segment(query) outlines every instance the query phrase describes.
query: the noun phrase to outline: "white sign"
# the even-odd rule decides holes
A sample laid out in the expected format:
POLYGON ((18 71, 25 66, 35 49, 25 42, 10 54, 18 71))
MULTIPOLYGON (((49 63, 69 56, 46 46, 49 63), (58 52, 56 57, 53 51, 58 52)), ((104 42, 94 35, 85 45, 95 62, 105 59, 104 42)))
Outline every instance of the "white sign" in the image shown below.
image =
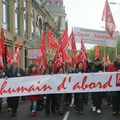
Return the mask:
POLYGON ((36 59, 37 57, 40 53, 40 49, 28 49, 27 56, 28 59, 36 59))
POLYGON ((82 39, 85 43, 96 44, 106 46, 112 47, 116 47, 117 44, 118 32, 114 32, 113 37, 109 37, 111 36, 109 35, 104 31, 102 31, 87 29, 75 27, 74 29, 75 41, 77 42, 81 42, 82 39))
POLYGON ((71 93, 90 92, 94 92, 113 91, 120 91, 120 72, 106 72, 102 73, 91 73, 67 74, 62 74, 48 75, 34 76, 24 77, 10 78, 6 80, 4 79, 0 79, 0 98, 2 97, 19 96, 23 96, 39 94, 47 94, 66 93, 71 93))

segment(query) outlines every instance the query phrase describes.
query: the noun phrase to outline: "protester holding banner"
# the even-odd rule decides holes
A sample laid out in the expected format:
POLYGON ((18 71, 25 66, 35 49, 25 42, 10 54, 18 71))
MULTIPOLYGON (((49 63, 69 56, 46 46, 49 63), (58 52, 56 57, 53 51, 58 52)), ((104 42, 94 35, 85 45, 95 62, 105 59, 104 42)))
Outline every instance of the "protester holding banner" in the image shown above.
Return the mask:
MULTIPOLYGON (((112 99, 113 111, 113 115, 115 115, 119 113, 120 115, 120 91, 114 91, 116 92, 112 92, 112 99)), ((120 55, 117 56, 119 57, 117 57, 115 62, 109 66, 108 71, 111 72, 119 71, 120 73, 120 55)))
MULTIPOLYGON (((28 96, 28 98, 31 102, 31 106, 30 107, 31 111, 31 115, 34 116, 36 115, 37 105, 37 100, 38 100, 43 97, 39 95, 31 95, 33 96, 28 96)), ((38 74, 37 66, 35 65, 31 65, 31 67, 29 71, 28 75, 33 76, 39 75, 38 74)))
MULTIPOLYGON (((4 72, 4 68, 2 64, 0 64, 0 78, 5 78, 6 76, 4 72)), ((2 109, 2 98, 0 98, 0 113, 2 109)))
MULTIPOLYGON (((72 94, 71 93, 67 93, 66 95, 65 93, 65 103, 68 107, 71 103, 72 99, 72 94)), ((66 62, 65 65, 65 73, 68 74, 73 73, 72 68, 71 70, 69 62, 66 62)))
MULTIPOLYGON (((56 95, 54 94, 47 94, 46 97, 46 106, 45 111, 48 116, 50 114, 50 110, 52 113, 55 113, 56 97, 56 95)), ((48 65, 46 70, 45 70, 44 74, 53 74, 53 67, 52 69, 53 65, 53 61, 51 59, 49 62, 48 60, 48 65)))
MULTIPOLYGON (((7 69, 6 67, 5 72, 8 78, 14 77, 13 76, 12 71, 13 67, 12 64, 7 64, 7 69)), ((9 96, 7 99, 8 107, 8 111, 11 111, 11 106, 12 108, 11 103, 11 98, 9 96)))
MULTIPOLYGON (((80 113, 81 114, 83 114, 84 108, 84 93, 75 93, 75 99, 76 111, 80 113)), ((78 62, 75 69, 75 73, 83 73, 87 71, 84 70, 84 66, 82 61, 81 61, 79 62, 78 62)))
MULTIPOLYGON (((26 75, 25 71, 21 68, 19 67, 19 63, 18 62, 14 62, 13 64, 13 68, 11 72, 12 72, 12 77, 19 77, 26 76, 26 75)), ((11 100, 11 104, 13 116, 16 116, 17 115, 17 111, 19 103, 19 97, 11 97, 10 100, 11 98, 10 102, 11 100)))
MULTIPOLYGON (((101 92, 96 92, 92 93, 92 105, 93 103, 92 111, 95 112, 95 110, 98 114, 101 113, 102 99, 103 93, 101 92)), ((103 71, 103 67, 99 58, 96 58, 94 61, 94 68, 93 72, 102 72, 103 71)))
MULTIPOLYGON (((64 113, 65 107, 64 103, 65 105, 65 94, 64 94, 60 93, 62 94, 57 94, 57 105, 59 112, 60 115, 63 115, 64 113)), ((62 66, 60 66, 57 68, 58 74, 63 74, 64 72, 64 67, 62 66)))

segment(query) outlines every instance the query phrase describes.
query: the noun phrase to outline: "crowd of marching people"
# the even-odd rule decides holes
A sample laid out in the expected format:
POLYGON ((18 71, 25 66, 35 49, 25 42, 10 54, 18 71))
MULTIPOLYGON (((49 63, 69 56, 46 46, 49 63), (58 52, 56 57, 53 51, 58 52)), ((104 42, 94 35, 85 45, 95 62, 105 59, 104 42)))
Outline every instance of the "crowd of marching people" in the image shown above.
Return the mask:
MULTIPOLYGON (((12 111, 13 116, 16 116, 17 115, 17 111, 19 104, 20 98, 23 100, 28 100, 31 102, 30 107, 31 115, 34 116, 35 116, 38 110, 42 110, 44 109, 46 114, 49 115, 51 112, 54 113, 58 112, 61 115, 63 115, 67 107, 68 108, 71 104, 72 100, 74 97, 74 102, 73 106, 78 113, 83 114, 84 112, 84 107, 89 101, 90 99, 92 102, 92 110, 93 112, 97 112, 99 115, 102 111, 102 106, 103 98, 107 98, 108 104, 112 106, 113 114, 113 115, 120 114, 120 91, 116 91, 114 92, 106 92, 108 93, 102 92, 82 93, 77 93, 71 94, 73 93, 61 94, 54 94, 40 95, 36 95, 17 97, 9 97, 7 98, 8 110, 11 111, 12 111)), ((79 61, 76 65, 75 67, 71 67, 69 63, 70 62, 66 62, 64 66, 60 66, 56 69, 55 73, 53 71, 53 67, 54 61, 50 60, 49 62, 48 60, 47 69, 42 73, 45 75, 51 74, 64 74, 81 73, 85 73, 104 72, 111 72, 120 71, 120 54, 116 59, 114 63, 109 65, 105 65, 101 62, 99 58, 95 59, 93 62, 86 61, 87 65, 87 67, 88 68, 84 69, 84 65, 82 61, 79 61)), ((39 66, 34 62, 30 65, 26 71, 25 71, 21 68, 19 68, 18 63, 13 62, 15 63, 9 64, 6 67, 6 69, 4 66, 0 65, 0 78, 5 78, 6 80, 9 78, 16 77, 29 76, 33 76, 40 75, 39 66)), ((2 113, 2 98, 0 98, 0 110, 2 113)))

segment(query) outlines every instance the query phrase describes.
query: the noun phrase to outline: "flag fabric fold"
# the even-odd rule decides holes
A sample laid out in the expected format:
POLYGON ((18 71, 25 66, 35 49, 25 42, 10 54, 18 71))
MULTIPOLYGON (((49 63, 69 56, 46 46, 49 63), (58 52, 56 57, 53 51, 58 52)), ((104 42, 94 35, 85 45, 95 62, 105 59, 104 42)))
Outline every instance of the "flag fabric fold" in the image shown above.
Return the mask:
POLYGON ((12 58, 10 54, 10 51, 8 47, 6 47, 6 53, 7 63, 10 64, 12 63, 12 58))
POLYGON ((2 56, 4 56, 5 47, 4 44, 4 33, 3 29, 1 29, 0 38, 0 51, 2 56))
POLYGON ((20 57, 20 43, 18 43, 16 47, 16 49, 14 53, 13 54, 13 62, 18 63, 19 63, 20 57))
POLYGON ((50 47, 55 50, 57 50, 58 46, 58 44, 55 39, 51 31, 48 31, 48 41, 49 47, 50 47))
POLYGON ((94 54, 96 58, 100 58, 99 45, 97 45, 95 49, 94 54))
POLYGON ((71 55, 73 59, 77 53, 76 45, 73 31, 72 31, 70 36, 69 39, 69 44, 71 48, 71 55))
POLYGON ((112 14, 108 1, 109 0, 106 0, 104 8, 102 17, 102 21, 105 21, 105 29, 108 34, 112 37, 114 32, 116 28, 116 27, 112 14))
POLYGON ((60 39, 58 49, 61 49, 65 51, 65 49, 66 51, 69 45, 68 42, 69 42, 68 39, 68 31, 65 29, 60 39))

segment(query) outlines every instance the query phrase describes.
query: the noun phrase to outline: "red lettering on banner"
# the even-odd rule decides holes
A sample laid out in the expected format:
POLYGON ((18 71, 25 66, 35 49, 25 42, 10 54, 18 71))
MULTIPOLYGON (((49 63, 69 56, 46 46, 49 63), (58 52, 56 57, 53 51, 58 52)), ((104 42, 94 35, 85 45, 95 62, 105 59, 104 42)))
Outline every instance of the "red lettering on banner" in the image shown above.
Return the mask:
POLYGON ((112 87, 111 82, 112 78, 112 74, 109 78, 109 80, 104 84, 103 85, 103 89, 106 89, 108 87, 112 87))
POLYGON ((119 87, 120 87, 120 73, 117 73, 116 76, 116 86, 119 87))
POLYGON ((71 75, 69 78, 69 84, 71 81, 71 75))
POLYGON ((66 89, 65 85, 66 79, 66 77, 65 77, 61 84, 57 87, 57 90, 60 91, 62 89, 66 89))
POLYGON ((87 76, 84 76, 83 81, 82 79, 82 83, 80 86, 80 82, 78 82, 73 86, 73 90, 79 89, 77 90, 81 89, 84 90, 89 89, 93 89, 97 87, 100 89, 106 89, 108 87, 112 87, 111 83, 112 77, 112 75, 110 76, 108 81, 104 83, 100 82, 100 81, 96 83, 92 82, 89 84, 85 83, 87 82, 87 76))
POLYGON ((45 84, 41 87, 39 86, 40 82, 37 83, 38 86, 37 87, 33 85, 29 86, 30 87, 20 86, 16 88, 10 88, 12 87, 6 88, 7 84, 7 81, 6 81, 2 83, 4 84, 1 85, 0 91, 0 95, 6 94, 9 93, 7 94, 19 93, 28 92, 28 93, 36 91, 40 91, 44 90, 42 91, 52 90, 52 87, 46 84, 45 84))

